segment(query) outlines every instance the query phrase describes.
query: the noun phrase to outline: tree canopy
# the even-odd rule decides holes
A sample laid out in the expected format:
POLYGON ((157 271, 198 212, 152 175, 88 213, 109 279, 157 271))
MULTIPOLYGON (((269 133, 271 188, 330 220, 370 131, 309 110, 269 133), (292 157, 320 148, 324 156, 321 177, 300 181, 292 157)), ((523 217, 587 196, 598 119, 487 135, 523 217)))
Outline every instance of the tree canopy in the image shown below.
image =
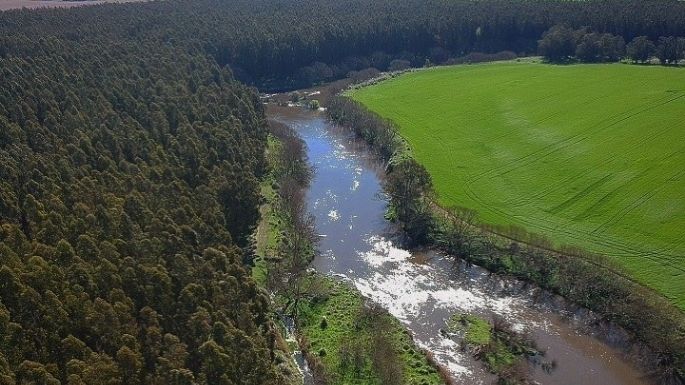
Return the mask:
MULTIPOLYGON (((233 79, 231 72, 197 49, 143 40, 108 38, 104 34, 82 39, 48 36, 33 39, 17 32, 0 37, 0 309, 0 383, 71 384, 278 384, 270 356, 268 298, 258 290, 243 263, 249 236, 258 218, 259 193, 257 179, 263 170, 266 127, 262 106, 254 92, 233 79)), ((54 13, 3 13, 4 19, 36 18, 54 13)), ((122 23, 123 30, 134 25, 122 23)))
POLYGON ((100 45, 104 50, 110 46, 103 41, 154 41, 158 44, 186 48, 209 55, 220 65, 229 65, 240 80, 267 90, 281 90, 307 86, 313 83, 346 76, 348 72, 370 67, 385 71, 393 60, 409 61, 413 66, 422 66, 427 59, 434 64, 473 52, 493 53, 505 50, 528 54, 537 52, 537 42, 545 31, 559 23, 574 29, 585 27, 599 34, 609 33, 621 37, 627 42, 638 36, 646 36, 654 42, 661 36, 685 36, 685 2, 673 0, 646 1, 640 0, 603 0, 587 1, 541 0, 512 1, 506 0, 453 1, 433 0, 349 0, 345 1, 281 0, 200 0, 194 1, 170 0, 130 4, 41 11, 11 11, 0 14, 0 30, 2 36, 19 33, 30 40, 40 37, 55 37, 59 39, 100 45))

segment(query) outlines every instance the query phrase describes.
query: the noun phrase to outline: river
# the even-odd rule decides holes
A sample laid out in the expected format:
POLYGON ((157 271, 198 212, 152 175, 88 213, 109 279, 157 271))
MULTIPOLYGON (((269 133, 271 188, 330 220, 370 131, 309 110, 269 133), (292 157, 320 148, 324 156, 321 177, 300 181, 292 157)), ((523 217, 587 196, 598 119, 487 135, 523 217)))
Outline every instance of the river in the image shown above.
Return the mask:
POLYGON ((518 330, 529 334, 546 353, 542 361, 555 364, 553 369, 545 371, 540 363, 528 363, 532 379, 541 384, 573 385, 577 384, 628 385, 647 384, 644 374, 627 360, 628 336, 619 328, 607 325, 587 310, 570 305, 564 300, 523 282, 494 275, 483 269, 431 251, 412 251, 401 248, 399 229, 383 218, 388 203, 382 192, 383 163, 368 151, 367 146, 346 130, 333 126, 322 113, 295 108, 269 106, 269 117, 292 127, 306 143, 309 160, 316 170, 307 195, 308 210, 315 216, 317 231, 320 235, 319 254, 312 266, 320 273, 337 276, 349 281, 367 297, 383 306, 406 326, 419 346, 431 351, 439 362, 447 367, 459 384, 490 384, 496 380, 470 353, 462 350, 459 343, 440 334, 451 314, 467 312, 491 319, 497 316, 504 317, 518 330))

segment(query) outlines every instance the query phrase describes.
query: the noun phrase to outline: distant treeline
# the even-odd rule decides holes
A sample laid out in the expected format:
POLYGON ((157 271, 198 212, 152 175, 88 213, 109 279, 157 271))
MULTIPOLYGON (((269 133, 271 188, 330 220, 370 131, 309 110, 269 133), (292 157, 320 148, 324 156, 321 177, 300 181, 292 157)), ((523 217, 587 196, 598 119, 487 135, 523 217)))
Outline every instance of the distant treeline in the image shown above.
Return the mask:
POLYGON ((623 37, 609 33, 600 33, 591 31, 586 27, 575 30, 564 25, 555 25, 543 34, 538 43, 538 51, 550 62, 566 62, 574 60, 585 62, 615 62, 627 57, 635 63, 645 63, 655 56, 663 64, 676 64, 685 57, 685 37, 669 36, 661 36, 654 42, 647 36, 638 36, 632 39, 627 45, 623 37))
POLYGON ((648 374, 656 383, 685 383, 685 315, 665 298, 631 280, 615 269, 607 258, 589 254, 577 249, 551 252, 549 242, 542 237, 526 234, 521 243, 499 235, 476 222, 476 213, 466 209, 437 207, 434 202, 431 176, 425 168, 409 155, 402 139, 396 135, 396 128, 393 123, 380 117, 352 99, 339 95, 330 101, 327 107, 332 120, 352 130, 371 145, 388 164, 384 189, 389 196, 391 217, 399 222, 414 245, 433 245, 441 248, 451 255, 482 266, 493 272, 508 274, 529 281, 597 312, 609 320, 630 330, 656 353, 651 362, 653 366, 648 374))
MULTIPOLYGON (((555 24, 564 24, 575 29, 583 27, 600 34, 608 33, 622 37, 627 42, 644 35, 654 42, 663 36, 685 36, 685 3, 680 1, 607 0, 589 1, 545 0, 515 1, 506 0, 456 1, 428 0, 351 0, 347 1, 325 0, 240 0, 232 1, 204 0, 192 1, 170 0, 165 1, 91 7, 76 10, 26 11, 11 11, 0 14, 0 57, 4 47, 15 45, 18 36, 35 41, 52 38, 95 44, 104 36, 110 41, 154 41, 158 44, 191 49, 211 56, 220 65, 229 65, 240 79, 266 90, 292 89, 346 76, 348 72, 373 67, 382 70, 404 65, 423 66, 428 61, 437 65, 472 52, 494 53, 507 50, 522 54, 535 54, 542 34, 555 24)), ((30 45, 22 48, 26 55, 31 55, 30 45)), ((115 48, 103 43, 103 50, 115 48)))

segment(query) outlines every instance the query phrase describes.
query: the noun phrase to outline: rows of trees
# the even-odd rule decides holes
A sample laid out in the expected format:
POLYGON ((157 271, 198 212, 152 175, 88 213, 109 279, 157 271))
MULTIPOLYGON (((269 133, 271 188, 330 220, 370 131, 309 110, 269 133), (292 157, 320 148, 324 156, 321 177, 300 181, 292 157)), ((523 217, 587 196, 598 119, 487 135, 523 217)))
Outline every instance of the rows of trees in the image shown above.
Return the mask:
POLYGON ((685 37, 668 36, 668 37, 661 36, 654 43, 648 36, 637 36, 626 45, 624 37, 607 33, 592 32, 586 27, 578 29, 573 29, 564 25, 555 25, 544 33, 538 43, 538 51, 550 62, 567 62, 573 60, 579 60, 585 62, 615 62, 627 57, 636 63, 644 63, 656 56, 662 64, 676 64, 685 57, 685 37))
MULTIPOLYGON (((268 298, 258 290, 242 260, 249 251, 247 240, 258 217, 259 192, 257 179, 263 172, 267 128, 261 103, 254 92, 233 79, 231 72, 200 51, 152 40, 112 40, 95 32, 82 40, 51 36, 29 37, 13 30, 0 37, 0 311, 0 384, 279 384, 282 380, 272 366, 274 333, 268 298)), ((21 23, 22 18, 34 20, 53 12, 17 12, 2 15, 4 29, 8 22, 21 23)), ((96 25, 98 17, 79 24, 96 25)), ((125 30, 134 26, 116 19, 125 30)), ((84 13, 107 12, 96 7, 84 13)))

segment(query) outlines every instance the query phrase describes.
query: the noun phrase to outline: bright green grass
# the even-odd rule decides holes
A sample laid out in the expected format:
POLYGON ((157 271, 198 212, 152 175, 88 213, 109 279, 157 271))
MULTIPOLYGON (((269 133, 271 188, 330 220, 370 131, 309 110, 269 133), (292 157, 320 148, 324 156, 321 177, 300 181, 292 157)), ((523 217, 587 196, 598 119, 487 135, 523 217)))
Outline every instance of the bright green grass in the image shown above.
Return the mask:
POLYGON ((468 314, 454 314, 447 322, 449 331, 453 333, 462 332, 464 333, 464 339, 468 344, 480 346, 489 344, 491 337, 491 328, 490 323, 486 320, 477 316, 468 314))
POLYGON ((443 383, 438 373, 429 363, 425 354, 418 349, 400 322, 389 314, 384 312, 380 314, 376 324, 364 319, 361 315, 366 302, 358 291, 347 284, 327 277, 314 276, 313 279, 318 279, 324 291, 328 293, 327 299, 307 302, 300 313, 300 331, 310 343, 309 347, 312 352, 319 355, 327 372, 331 378, 333 384, 356 385, 383 385, 373 367, 370 356, 373 349, 373 338, 376 333, 382 333, 391 340, 403 371, 405 385, 437 385, 443 383), (341 359, 342 346, 349 346, 358 344, 364 356, 361 370, 357 373, 350 364, 344 365, 341 359), (322 327, 321 320, 326 318, 326 328, 322 327), (380 324, 385 325, 380 332, 377 328, 380 324))
POLYGON ((353 97, 381 115, 395 121, 418 161, 424 164, 432 175, 441 205, 467 207, 478 211, 480 221, 489 224, 522 226, 529 231, 548 236, 558 245, 573 245, 613 257, 638 279, 664 294, 681 308, 685 306, 685 69, 617 64, 603 65, 554 65, 508 62, 490 64, 436 68, 407 74, 351 93, 353 97))
MULTIPOLYGON (((282 219, 280 214, 274 207, 278 200, 278 192, 274 189, 275 177, 272 169, 263 179, 260 183, 260 189, 261 195, 264 201, 259 208, 261 219, 256 230, 254 235, 255 243, 255 264, 252 270, 252 275, 256 282, 261 286, 265 286, 267 278, 267 265, 266 258, 272 257, 276 254, 276 250, 278 246, 278 236, 282 228, 282 219)), ((281 148, 281 143, 273 137, 268 137, 266 156, 271 169, 276 164, 275 155, 281 148)))

